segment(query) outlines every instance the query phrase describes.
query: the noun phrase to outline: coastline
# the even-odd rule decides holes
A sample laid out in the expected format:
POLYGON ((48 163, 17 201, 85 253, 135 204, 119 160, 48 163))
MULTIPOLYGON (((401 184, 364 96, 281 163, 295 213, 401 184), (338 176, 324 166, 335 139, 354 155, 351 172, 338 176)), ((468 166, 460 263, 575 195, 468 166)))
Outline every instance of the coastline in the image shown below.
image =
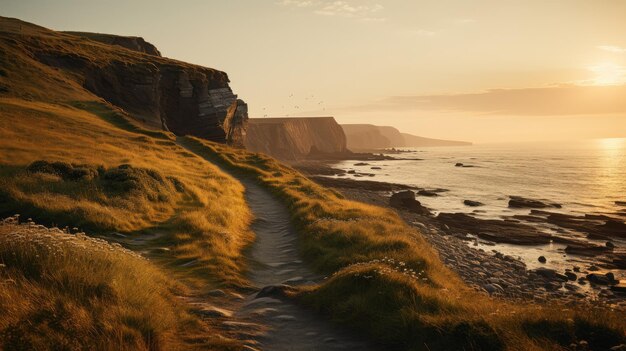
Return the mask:
POLYGON ((472 288, 492 296, 517 301, 532 301, 542 303, 558 302, 570 306, 578 305, 584 303, 593 308, 609 309, 626 312, 626 294, 612 290, 609 285, 594 284, 586 278, 589 274, 598 275, 606 273, 603 269, 588 270, 573 266, 562 272, 547 268, 532 269, 519 257, 504 254, 494 249, 489 249, 494 243, 480 239, 481 247, 478 247, 479 238, 469 239, 459 234, 458 230, 444 223, 431 214, 418 214, 409 210, 391 206, 389 202, 391 193, 404 190, 420 190, 406 185, 376 181, 332 178, 318 175, 321 174, 329 175, 335 171, 342 171, 322 162, 317 163, 318 168, 308 161, 306 166, 295 164, 291 166, 305 173, 313 180, 340 193, 348 199, 391 209, 397 212, 406 223, 418 229, 439 254, 442 261, 455 272, 472 288))

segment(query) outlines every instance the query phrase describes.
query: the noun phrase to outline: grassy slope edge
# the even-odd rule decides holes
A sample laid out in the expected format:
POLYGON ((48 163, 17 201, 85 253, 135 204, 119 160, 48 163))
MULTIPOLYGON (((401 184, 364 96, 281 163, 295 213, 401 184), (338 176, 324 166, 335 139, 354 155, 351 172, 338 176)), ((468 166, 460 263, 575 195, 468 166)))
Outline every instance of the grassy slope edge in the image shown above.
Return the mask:
POLYGON ((347 200, 332 190, 319 186, 296 171, 268 157, 193 138, 184 138, 181 142, 198 154, 234 171, 254 177, 284 200, 289 205, 294 221, 301 231, 301 251, 305 259, 319 271, 330 276, 321 286, 300 291, 295 298, 364 334, 396 349, 409 350, 560 350, 584 340, 595 350, 604 350, 625 341, 626 322, 620 316, 606 311, 577 309, 560 305, 515 304, 493 299, 467 288, 458 277, 443 265, 431 248, 417 231, 404 223, 394 212, 381 208, 347 200))

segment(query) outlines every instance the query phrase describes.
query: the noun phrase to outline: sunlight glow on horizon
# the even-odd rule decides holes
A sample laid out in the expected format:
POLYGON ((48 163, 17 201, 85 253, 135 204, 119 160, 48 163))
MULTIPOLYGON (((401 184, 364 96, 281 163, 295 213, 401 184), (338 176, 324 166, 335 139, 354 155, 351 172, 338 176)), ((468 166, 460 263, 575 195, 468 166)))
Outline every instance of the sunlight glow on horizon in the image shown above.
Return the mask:
POLYGON ((622 66, 612 63, 608 62, 604 62, 593 66, 590 66, 589 69, 595 76, 593 80, 595 85, 617 85, 626 83, 626 67, 622 66))
POLYGON ((474 0, 425 1, 421 0, 287 0, 191 1, 180 4, 162 0, 113 0, 105 1, 45 0, 13 1, 3 3, 2 16, 15 17, 52 29, 140 36, 157 47, 165 57, 226 71, 234 92, 249 105, 250 117, 275 116, 333 116, 340 123, 362 123, 393 126, 404 132, 426 137, 483 142, 577 139, 626 136, 626 81, 626 1, 591 2, 586 0, 524 1, 474 0))

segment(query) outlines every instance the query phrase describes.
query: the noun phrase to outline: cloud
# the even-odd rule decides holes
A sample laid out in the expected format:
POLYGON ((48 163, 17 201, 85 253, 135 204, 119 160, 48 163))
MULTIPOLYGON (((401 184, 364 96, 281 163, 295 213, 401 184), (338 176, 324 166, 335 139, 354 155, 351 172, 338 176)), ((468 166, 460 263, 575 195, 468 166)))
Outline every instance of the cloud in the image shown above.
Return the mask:
POLYGON ((374 4, 366 4, 362 2, 353 0, 346 0, 342 1, 338 0, 283 0, 278 3, 287 7, 312 8, 314 13, 318 15, 357 19, 370 22, 381 22, 387 19, 377 15, 385 8, 381 5, 376 3, 374 4))
POLYGON ((602 46, 597 46, 598 49, 610 52, 617 53, 626 53, 626 48, 618 47, 620 46, 606 45, 600 45, 602 46))
POLYGON ((422 29, 418 29, 416 30, 411 30, 410 33, 411 34, 419 36, 427 37, 431 37, 435 35, 436 33, 433 31, 422 29))
POLYGON ((461 25, 474 23, 477 22, 475 19, 467 18, 463 18, 461 19, 455 19, 451 20, 452 23, 461 25))
POLYGON ((356 111, 383 111, 387 112, 402 111, 425 111, 460 112, 475 115, 544 116, 575 115, 583 115, 587 116, 609 114, 626 114, 626 85, 597 86, 561 85, 552 87, 538 88, 508 89, 494 89, 483 92, 464 94, 411 96, 398 96, 388 97, 370 104, 346 108, 343 110, 356 111))
POLYGON ((306 0, 283 0, 278 3, 284 6, 303 7, 310 7, 317 3, 316 1, 306 0))

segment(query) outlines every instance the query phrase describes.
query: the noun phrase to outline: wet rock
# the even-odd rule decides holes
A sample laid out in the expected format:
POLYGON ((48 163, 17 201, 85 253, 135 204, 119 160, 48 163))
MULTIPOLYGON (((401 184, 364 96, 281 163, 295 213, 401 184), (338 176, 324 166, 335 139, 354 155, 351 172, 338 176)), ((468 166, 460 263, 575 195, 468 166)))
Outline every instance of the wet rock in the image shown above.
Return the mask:
POLYGON ((428 190, 419 190, 417 194, 421 196, 434 197, 438 196, 438 194, 436 192, 428 190))
POLYGON ((610 248, 606 246, 601 246, 586 242, 576 242, 578 243, 566 245, 565 252, 569 254, 574 254, 584 256, 596 256, 601 254, 607 251, 610 251, 610 248))
POLYGON ((419 201, 415 199, 415 193, 410 190, 405 190, 392 194, 389 202, 391 206, 396 208, 405 209, 417 214, 426 215, 430 215, 430 211, 421 205, 419 201))
POLYGON ((557 272, 553 269, 547 268, 538 268, 534 270, 531 270, 531 272, 535 273, 543 277, 548 279, 552 279, 555 277, 556 273, 557 272))
POLYGON ((525 198, 520 196, 510 196, 510 199, 508 205, 509 208, 548 208, 550 207, 555 208, 559 208, 563 207, 559 204, 553 203, 548 203, 537 200, 525 198))
POLYGON ((547 258, 546 260, 545 256, 539 256, 538 259, 539 262, 541 263, 545 263, 547 262, 547 258))
POLYGON ((466 232, 477 236, 482 239, 500 243, 506 243, 522 245, 529 245, 546 244, 551 241, 552 236, 539 230, 532 226, 516 222, 500 220, 489 220, 476 218, 464 213, 440 213, 437 217, 438 221, 446 225, 450 228, 449 234, 465 236, 466 232))
POLYGON ((597 273, 591 273, 586 276, 587 280, 591 282, 592 283, 599 285, 609 285, 614 284, 616 283, 614 277, 612 273, 603 274, 597 273))
POLYGON ((626 294, 626 282, 624 281, 620 281, 620 282, 612 286, 611 285, 611 290, 614 292, 621 294, 626 294))
POLYGON ((471 200, 464 200, 463 204, 470 207, 474 207, 483 206, 484 204, 480 202, 471 200))
POLYGON ((565 276, 571 281, 576 281, 577 279, 577 275, 575 273, 569 272, 565 272, 565 276))

